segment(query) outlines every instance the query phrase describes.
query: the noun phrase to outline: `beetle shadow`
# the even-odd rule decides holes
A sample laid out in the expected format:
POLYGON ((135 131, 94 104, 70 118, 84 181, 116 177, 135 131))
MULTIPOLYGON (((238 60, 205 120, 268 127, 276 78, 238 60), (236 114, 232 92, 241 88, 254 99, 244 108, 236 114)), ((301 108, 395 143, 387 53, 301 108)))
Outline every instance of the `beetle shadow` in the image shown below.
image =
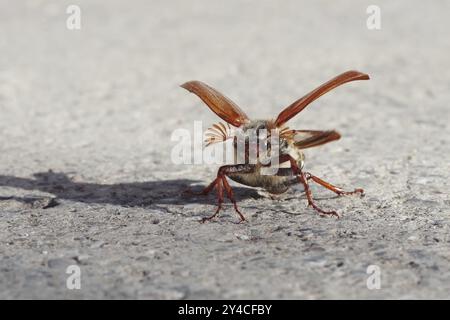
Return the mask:
MULTIPOLYGON (((108 184, 104 184, 74 181, 66 174, 49 170, 48 172, 41 172, 33 174, 33 178, 25 178, 10 176, 0 175, 0 186, 22 189, 32 191, 39 191, 51 194, 57 199, 61 199, 90 204, 106 204, 117 205, 127 207, 148 207, 162 205, 183 205, 195 203, 202 204, 211 204, 216 202, 211 197, 201 196, 191 196, 183 193, 193 184, 198 184, 202 182, 188 179, 179 179, 139 182, 108 184)), ((239 187, 232 187, 235 191, 237 200, 249 198, 262 198, 255 189, 239 187)), ((15 200, 26 204, 40 198, 33 196, 29 197, 3 196, 0 200, 15 200)), ((200 191, 205 186, 199 185, 192 188, 195 191, 200 191)))

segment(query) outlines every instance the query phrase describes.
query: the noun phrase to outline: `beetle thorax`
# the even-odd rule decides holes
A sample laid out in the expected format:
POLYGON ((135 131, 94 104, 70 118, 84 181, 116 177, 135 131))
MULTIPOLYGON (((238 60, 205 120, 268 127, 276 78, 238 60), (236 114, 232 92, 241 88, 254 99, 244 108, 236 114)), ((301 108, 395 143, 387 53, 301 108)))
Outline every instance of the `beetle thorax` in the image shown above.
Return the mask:
POLYGON ((258 131, 262 129, 270 130, 271 127, 274 127, 270 125, 270 121, 264 120, 253 120, 243 126, 242 129, 245 132, 252 130, 254 130, 258 131))
POLYGON ((259 143, 263 140, 265 140, 268 150, 270 150, 275 141, 272 139, 277 139, 277 145, 279 148, 279 154, 287 154, 288 150, 289 144, 287 140, 280 136, 280 132, 279 128, 277 128, 272 120, 254 120, 246 124, 241 127, 241 133, 245 138, 247 142, 253 138, 257 137, 259 143))

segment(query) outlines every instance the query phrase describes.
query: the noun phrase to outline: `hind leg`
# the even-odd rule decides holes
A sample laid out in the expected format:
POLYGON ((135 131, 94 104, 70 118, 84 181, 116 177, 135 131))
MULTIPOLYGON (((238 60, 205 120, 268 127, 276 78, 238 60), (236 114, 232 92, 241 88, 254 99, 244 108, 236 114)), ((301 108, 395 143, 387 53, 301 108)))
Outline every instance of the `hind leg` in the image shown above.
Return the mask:
POLYGON ((195 192, 190 189, 190 188, 184 191, 183 190, 183 194, 190 195, 208 195, 211 190, 217 185, 219 179, 217 178, 216 178, 205 188, 200 192, 195 192))

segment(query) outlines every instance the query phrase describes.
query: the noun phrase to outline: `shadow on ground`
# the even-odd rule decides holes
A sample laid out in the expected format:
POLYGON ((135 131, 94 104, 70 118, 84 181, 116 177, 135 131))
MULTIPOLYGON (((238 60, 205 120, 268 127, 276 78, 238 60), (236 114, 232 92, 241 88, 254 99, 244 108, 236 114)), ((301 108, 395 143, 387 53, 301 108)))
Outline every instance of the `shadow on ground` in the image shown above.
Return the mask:
MULTIPOLYGON (((109 204, 129 207, 138 206, 146 207, 147 206, 163 204, 171 204, 182 205, 192 203, 200 203, 205 204, 214 203, 211 197, 183 195, 183 191, 187 190, 192 184, 198 184, 199 181, 187 179, 181 179, 141 182, 110 184, 103 184, 80 182, 74 182, 66 173, 58 173, 51 171, 35 173, 32 178, 24 178, 0 175, 0 186, 16 188, 33 191, 39 191, 53 194, 56 198, 80 202, 82 203, 109 204)), ((238 199, 253 198, 257 198, 261 197, 256 190, 247 188, 235 187, 236 194, 238 199)), ((8 200, 12 199, 26 203, 31 201, 35 201, 37 197, 20 197, 13 196, 9 197, 0 197, 0 200, 8 200)), ((200 191, 203 186, 193 187, 194 191, 200 191)))

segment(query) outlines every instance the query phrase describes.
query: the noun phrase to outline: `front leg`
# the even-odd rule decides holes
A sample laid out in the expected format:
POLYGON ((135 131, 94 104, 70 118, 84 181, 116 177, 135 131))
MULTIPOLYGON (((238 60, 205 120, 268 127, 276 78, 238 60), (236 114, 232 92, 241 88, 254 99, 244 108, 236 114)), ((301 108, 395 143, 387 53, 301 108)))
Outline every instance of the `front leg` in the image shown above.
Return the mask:
POLYGON ((212 219, 217 216, 222 207, 222 204, 224 200, 223 193, 223 188, 220 180, 218 178, 212 183, 214 183, 217 189, 218 205, 218 206, 214 214, 208 217, 205 217, 200 220, 201 223, 203 223, 212 219))
POLYGON ((219 212, 222 208, 222 204, 224 200, 224 188, 228 198, 229 198, 233 205, 236 212, 240 218, 240 222, 247 221, 243 215, 237 207, 237 203, 234 197, 233 191, 226 178, 227 174, 240 173, 250 173, 255 170, 253 165, 240 164, 238 165, 228 165, 220 167, 217 174, 217 178, 207 187, 199 194, 206 195, 216 186, 218 201, 218 206, 214 214, 201 220, 202 223, 212 219, 217 216, 219 212))

